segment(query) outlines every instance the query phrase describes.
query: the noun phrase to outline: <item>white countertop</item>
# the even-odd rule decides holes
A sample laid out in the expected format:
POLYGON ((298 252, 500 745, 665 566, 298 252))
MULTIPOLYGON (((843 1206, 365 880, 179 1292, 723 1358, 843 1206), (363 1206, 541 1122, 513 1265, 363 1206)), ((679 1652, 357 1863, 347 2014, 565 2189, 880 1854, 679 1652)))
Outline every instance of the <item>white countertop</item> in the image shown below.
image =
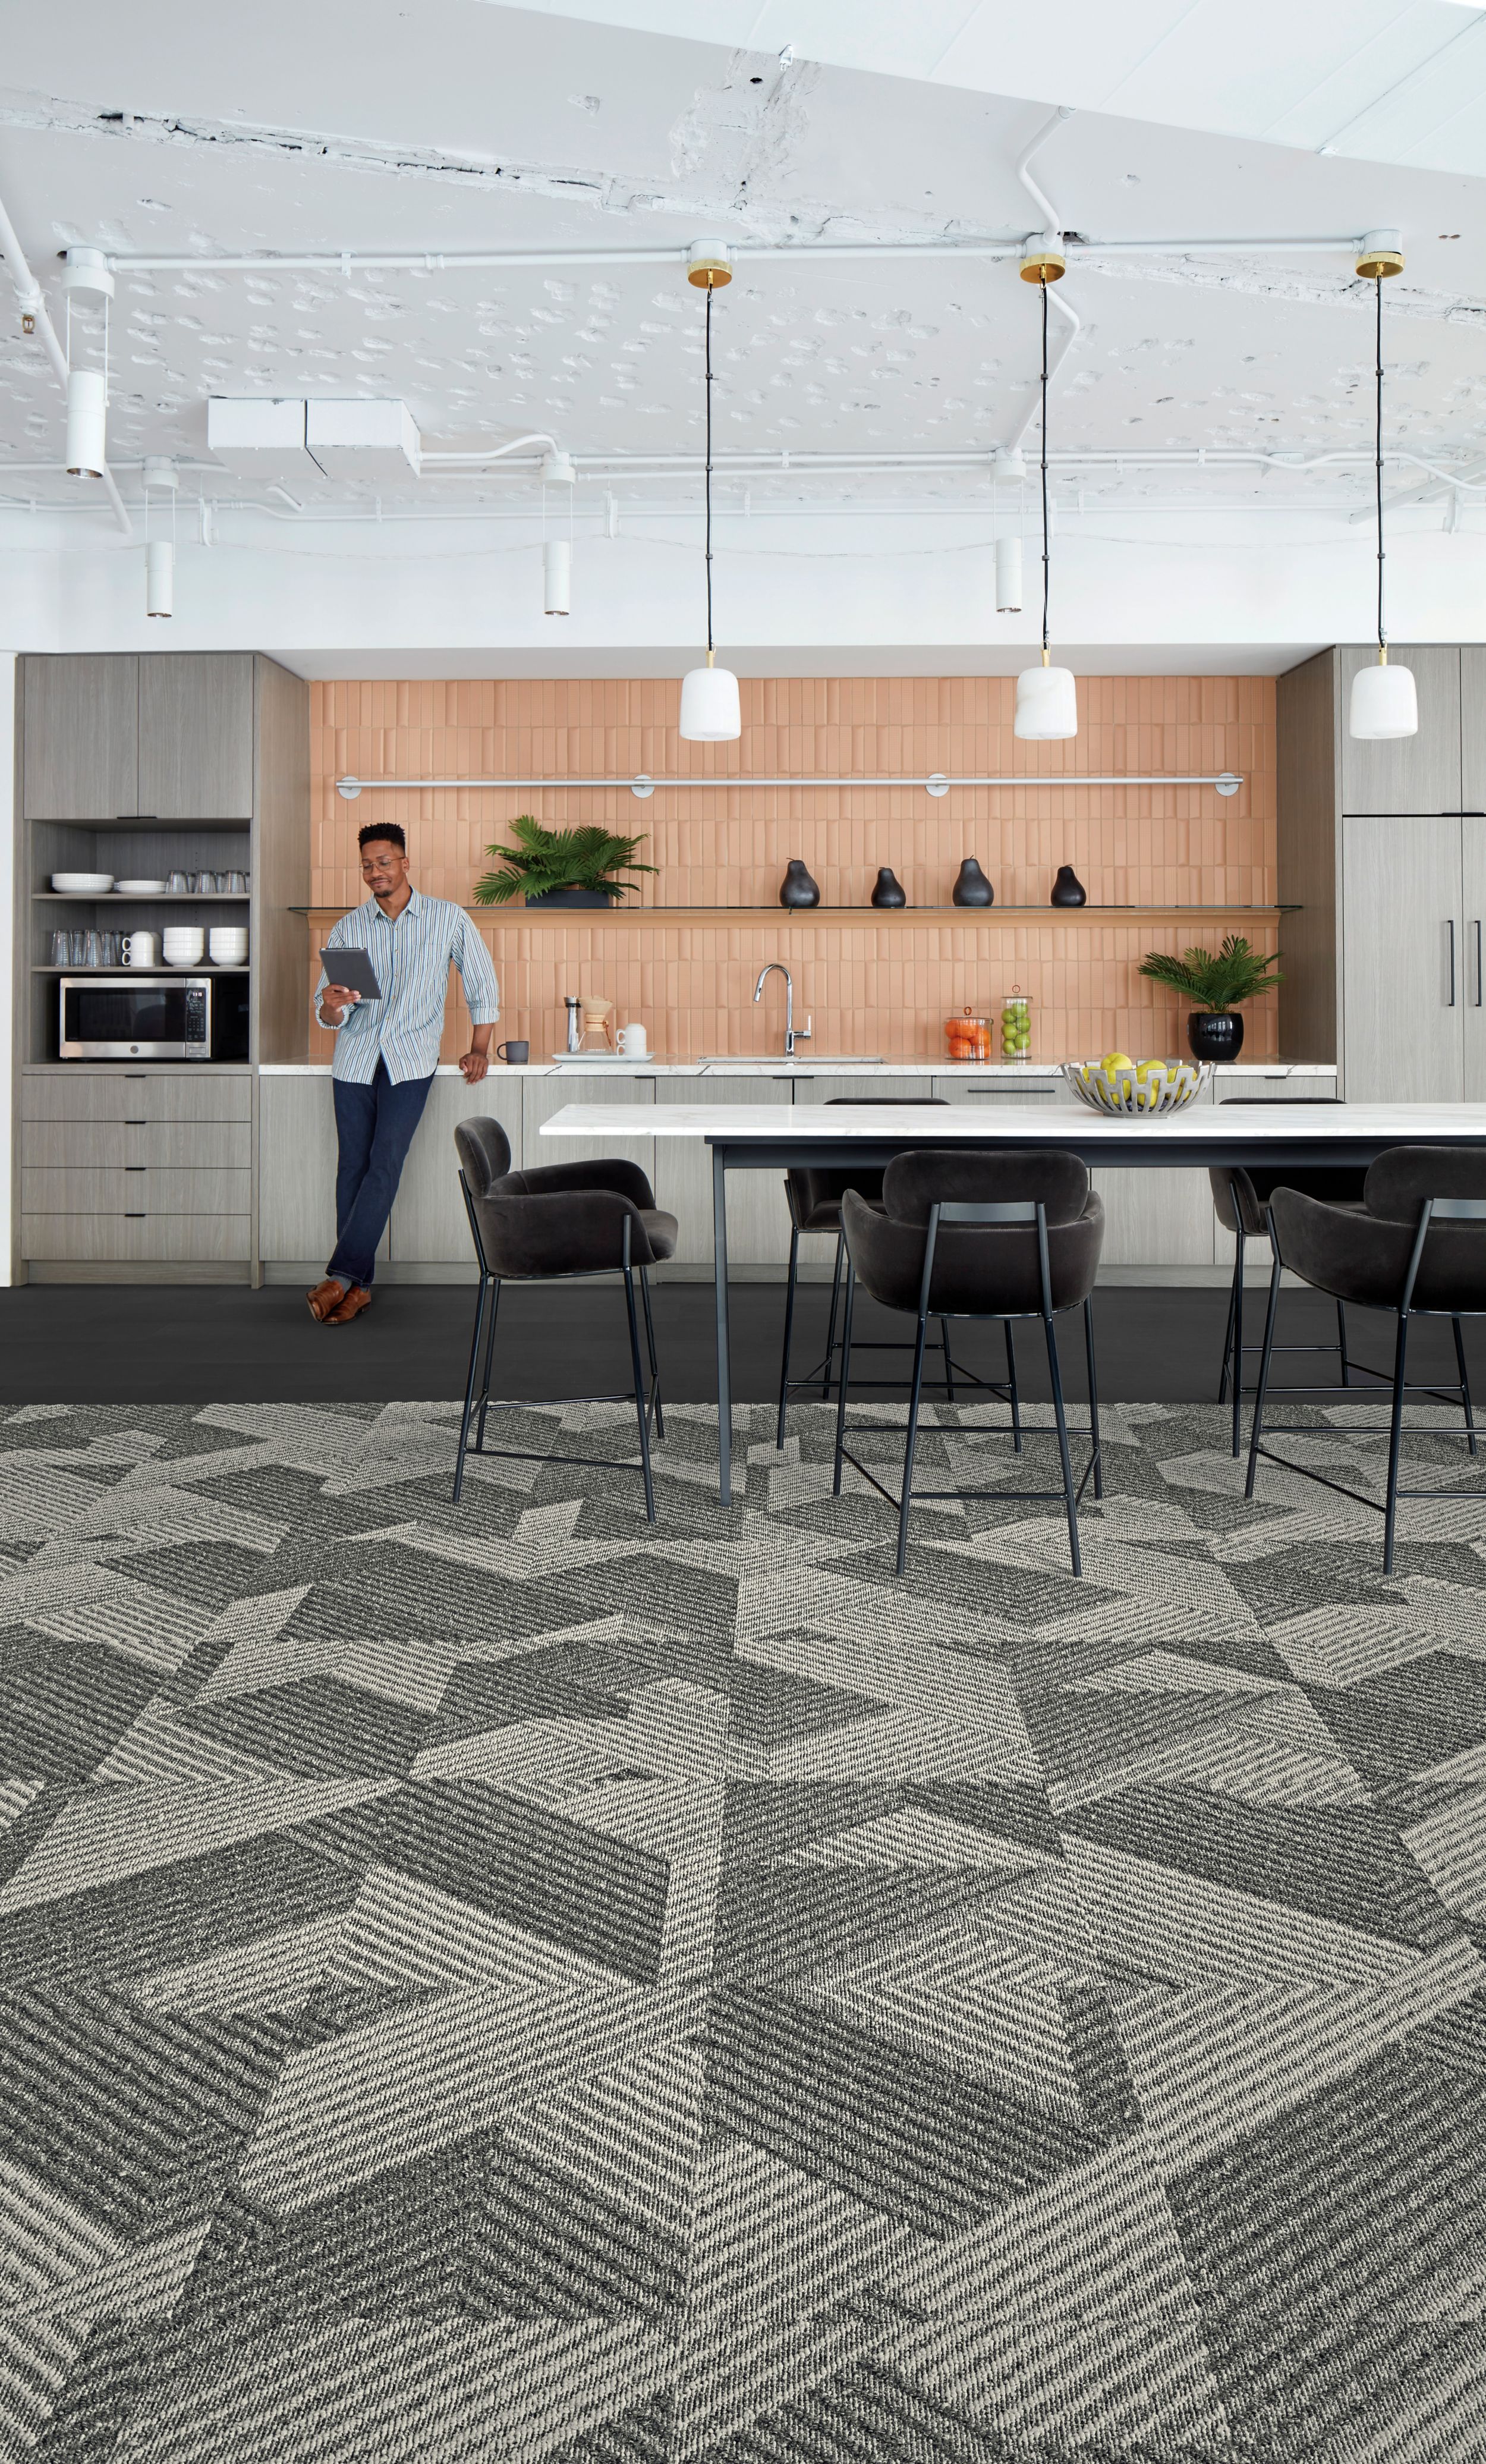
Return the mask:
MULTIPOLYGON (((492 1075, 545 1078, 579 1073, 608 1076, 725 1077, 906 1076, 1039 1084, 1057 1079, 1062 1066, 1058 1060, 953 1063, 932 1056, 855 1062, 813 1061, 805 1054, 787 1061, 783 1056, 752 1055, 725 1061, 674 1060, 658 1057, 605 1061, 577 1056, 559 1061, 536 1061, 514 1068, 503 1064, 493 1065, 492 1075)), ((1335 1063, 1257 1061, 1217 1065, 1217 1079, 1312 1077, 1336 1077, 1335 1063)), ((260 1065, 262 1076, 330 1076, 330 1062, 302 1062, 260 1065)), ((457 1065, 439 1065, 438 1076, 459 1076, 457 1065)))
MULTIPOLYGON (((989 1113, 978 1106, 855 1106, 824 1117, 820 1107, 658 1106, 646 1116, 645 1135, 665 1138, 759 1140, 769 1143, 897 1139, 906 1134, 930 1136, 935 1144, 972 1140, 1048 1142, 1076 1135, 1081 1145, 1161 1145, 1178 1154, 1184 1145, 1210 1143, 1225 1133, 1276 1145, 1363 1136, 1404 1145, 1416 1137, 1486 1139, 1486 1104, 1257 1106, 1230 1125, 1216 1120, 1214 1106, 1196 1103, 1164 1116, 1109 1116, 1078 1103, 1018 1105, 989 1113)), ((616 1116, 610 1108, 573 1103, 540 1125, 542 1136, 613 1136, 616 1116)))

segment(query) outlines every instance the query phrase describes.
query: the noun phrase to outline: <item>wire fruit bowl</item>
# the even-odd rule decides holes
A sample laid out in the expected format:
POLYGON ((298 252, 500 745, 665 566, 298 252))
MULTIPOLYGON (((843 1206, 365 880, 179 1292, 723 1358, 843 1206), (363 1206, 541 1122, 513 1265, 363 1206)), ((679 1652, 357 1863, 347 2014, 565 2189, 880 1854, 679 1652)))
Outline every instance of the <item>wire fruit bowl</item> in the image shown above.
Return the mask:
POLYGON ((1212 1080, 1213 1064, 1174 1060, 1149 1062, 1107 1071, 1102 1062, 1065 1063, 1062 1067, 1063 1077, 1078 1098, 1091 1109, 1112 1115, 1147 1116, 1172 1112, 1192 1101, 1212 1080))

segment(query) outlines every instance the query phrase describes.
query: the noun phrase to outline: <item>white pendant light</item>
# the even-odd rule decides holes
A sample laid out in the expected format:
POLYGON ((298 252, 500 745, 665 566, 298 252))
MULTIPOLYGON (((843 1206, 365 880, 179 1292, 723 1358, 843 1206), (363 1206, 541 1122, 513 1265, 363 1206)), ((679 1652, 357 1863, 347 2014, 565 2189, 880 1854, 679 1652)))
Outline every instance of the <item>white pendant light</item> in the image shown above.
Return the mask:
POLYGON ((570 612, 571 589, 571 546, 569 540, 553 538, 545 542, 543 551, 544 614, 566 617, 570 612))
POLYGON ((1050 665, 1049 637, 1050 565, 1047 459, 1048 291, 1050 257, 1044 256, 1038 275, 1041 297, 1041 451, 1040 456, 1043 589, 1041 667, 1022 672, 1017 679, 1013 734, 1023 740, 1053 740, 1073 738, 1079 731, 1075 678, 1072 670, 1050 665))
POLYGON ((174 569, 174 544, 169 539, 158 539, 148 541, 146 548, 146 615, 151 618, 169 618, 173 617, 174 569))
POLYGON ((1008 534, 997 538, 995 544, 995 577, 996 607, 998 612, 1020 612, 1023 603, 1023 561, 1022 541, 1019 536, 1008 534))
POLYGON ((1352 682, 1349 710, 1349 736, 1357 740, 1388 740, 1415 735, 1418 729, 1417 693, 1412 671, 1389 665, 1384 614, 1383 403, 1382 299, 1384 279, 1403 270, 1403 257, 1394 233, 1368 233, 1357 263, 1357 275, 1374 279, 1376 299, 1375 471, 1378 657, 1376 665, 1360 669, 1352 682))
POLYGON ((103 370, 80 366, 70 369, 67 382, 66 469, 70 474, 101 477, 106 462, 107 379, 103 370))
POLYGON ((705 360, 706 448, 705 495, 705 552, 707 643, 706 666, 689 671, 682 680, 678 731, 682 739, 702 742, 735 740, 741 736, 740 697, 736 674, 715 665, 712 615, 711 481, 712 468, 711 407, 712 373, 710 341, 713 288, 732 280, 728 252, 722 243, 706 242, 692 246, 688 280, 706 290, 705 360))

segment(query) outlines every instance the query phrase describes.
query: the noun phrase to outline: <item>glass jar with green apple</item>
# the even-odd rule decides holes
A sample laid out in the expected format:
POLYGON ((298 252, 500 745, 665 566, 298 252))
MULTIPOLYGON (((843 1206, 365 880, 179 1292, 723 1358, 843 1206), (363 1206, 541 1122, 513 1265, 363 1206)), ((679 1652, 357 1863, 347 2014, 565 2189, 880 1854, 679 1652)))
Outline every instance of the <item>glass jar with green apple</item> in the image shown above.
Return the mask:
POLYGON ((1030 1057, 1031 1030, 1031 1000, 1014 986, 1011 993, 1003 999, 1000 1014, 1002 1054, 1009 1059, 1026 1059, 1030 1057))

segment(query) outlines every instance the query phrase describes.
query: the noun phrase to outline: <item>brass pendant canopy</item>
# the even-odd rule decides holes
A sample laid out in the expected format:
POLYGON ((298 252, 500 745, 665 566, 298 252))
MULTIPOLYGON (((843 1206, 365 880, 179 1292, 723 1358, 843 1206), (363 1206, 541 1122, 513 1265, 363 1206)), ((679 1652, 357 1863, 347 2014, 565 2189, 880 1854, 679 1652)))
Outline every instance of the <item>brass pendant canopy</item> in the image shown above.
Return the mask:
POLYGON ((693 286, 709 290, 723 287, 732 280, 731 252, 725 241, 710 238, 691 243, 688 263, 688 280, 693 286))
POLYGON ((1066 261, 1058 234, 1044 233, 1026 242, 1019 266, 1020 277, 1029 283, 1051 282, 1062 277, 1066 270, 1066 261))
POLYGON ((1387 279, 1401 274, 1405 265, 1400 233, 1397 230, 1379 230, 1365 233, 1356 262, 1355 271, 1360 279, 1372 280, 1387 279))

